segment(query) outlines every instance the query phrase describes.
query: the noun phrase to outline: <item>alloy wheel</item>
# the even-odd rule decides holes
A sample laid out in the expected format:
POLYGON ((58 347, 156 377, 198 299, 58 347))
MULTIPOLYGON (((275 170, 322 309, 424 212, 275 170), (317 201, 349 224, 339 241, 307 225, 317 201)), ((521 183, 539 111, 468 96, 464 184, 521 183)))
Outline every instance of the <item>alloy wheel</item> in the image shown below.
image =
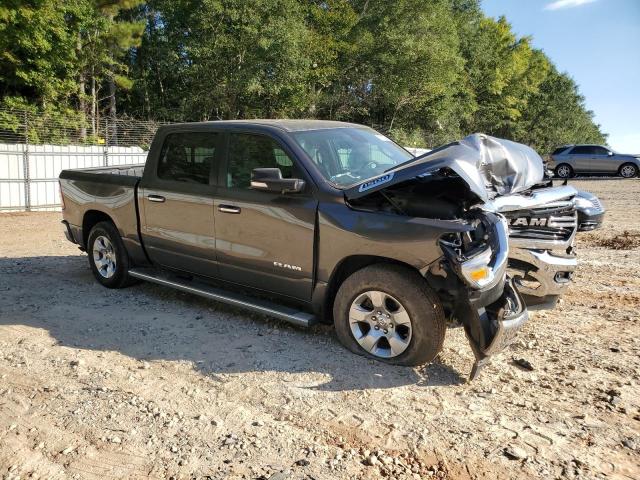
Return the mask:
POLYGON ((349 320, 351 331, 355 339, 362 348, 372 355, 383 358, 393 358, 403 353, 409 346, 412 334, 412 326, 409 314, 399 301, 391 295, 381 291, 371 290, 358 295, 352 303, 349 313, 349 320))
POLYGON ((625 165, 621 168, 620 172, 621 176, 625 178, 631 178, 635 176, 636 174, 636 169, 634 166, 630 165, 625 165))
POLYGON ((568 178, 571 174, 571 168, 565 165, 561 165, 563 166, 558 167, 557 172, 556 172, 559 177, 564 178, 568 178))
POLYGON ((102 277, 108 279, 114 275, 116 271, 116 254, 112 244, 106 236, 99 236, 94 240, 93 247, 93 259, 97 270, 102 277))

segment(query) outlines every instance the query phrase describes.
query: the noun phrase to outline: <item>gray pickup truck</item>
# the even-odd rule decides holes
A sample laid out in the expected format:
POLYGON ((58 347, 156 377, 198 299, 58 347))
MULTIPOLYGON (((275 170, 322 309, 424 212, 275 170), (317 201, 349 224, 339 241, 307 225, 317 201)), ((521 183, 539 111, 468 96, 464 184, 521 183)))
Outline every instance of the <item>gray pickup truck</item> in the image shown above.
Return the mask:
POLYGON ((508 223, 493 204, 498 195, 526 190, 536 176, 542 177, 542 159, 527 146, 476 134, 416 158, 377 131, 360 125, 326 121, 261 120, 208 122, 165 126, 158 130, 144 166, 65 170, 59 175, 66 237, 87 252, 95 279, 108 288, 122 288, 137 280, 145 280, 243 307, 304 326, 319 321, 333 323, 340 341, 353 352, 393 364, 416 365, 432 361, 443 346, 447 317, 456 318, 464 327, 476 360, 471 377, 486 360, 509 344, 528 317, 526 306, 513 282, 507 275, 508 223))

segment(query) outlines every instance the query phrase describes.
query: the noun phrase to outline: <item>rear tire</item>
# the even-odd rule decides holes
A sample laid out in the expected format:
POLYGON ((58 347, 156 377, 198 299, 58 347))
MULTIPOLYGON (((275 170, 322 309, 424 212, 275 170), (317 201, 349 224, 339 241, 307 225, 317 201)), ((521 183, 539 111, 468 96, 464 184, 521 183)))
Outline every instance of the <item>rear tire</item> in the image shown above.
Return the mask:
POLYGON ((335 326, 338 338, 344 346, 354 353, 395 365, 414 366, 431 362, 441 350, 445 336, 445 317, 440 301, 421 276, 417 272, 405 267, 389 264, 380 264, 366 267, 354 273, 343 282, 336 295, 333 309, 335 326))
POLYGON ((130 263, 127 253, 119 233, 114 224, 108 221, 104 221, 96 224, 90 231, 87 244, 87 251, 89 258, 89 263, 94 276, 99 283, 108 288, 123 288, 137 282, 132 278, 128 274, 130 263))
POLYGON ((557 177, 562 178, 569 178, 574 176, 574 172, 573 168, 569 165, 565 163, 558 165, 555 170, 555 173, 557 177))
POLYGON ((619 175, 624 178, 633 178, 637 176, 638 176, 638 167, 635 165, 630 163, 626 163, 621 166, 618 172, 619 175))

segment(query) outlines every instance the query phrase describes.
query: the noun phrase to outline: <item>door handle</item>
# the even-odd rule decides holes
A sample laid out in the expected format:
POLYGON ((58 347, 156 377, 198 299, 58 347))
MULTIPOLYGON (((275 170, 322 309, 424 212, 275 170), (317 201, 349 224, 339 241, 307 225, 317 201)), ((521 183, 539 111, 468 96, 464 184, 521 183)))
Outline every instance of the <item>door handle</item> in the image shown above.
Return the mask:
POLYGON ((162 203, 165 202, 165 198, 164 196, 156 195, 148 195, 148 200, 152 202, 162 203))
POLYGON ((241 208, 236 206, 231 205, 227 205, 221 204, 218 208, 219 211, 225 213, 237 214, 241 213, 241 208))

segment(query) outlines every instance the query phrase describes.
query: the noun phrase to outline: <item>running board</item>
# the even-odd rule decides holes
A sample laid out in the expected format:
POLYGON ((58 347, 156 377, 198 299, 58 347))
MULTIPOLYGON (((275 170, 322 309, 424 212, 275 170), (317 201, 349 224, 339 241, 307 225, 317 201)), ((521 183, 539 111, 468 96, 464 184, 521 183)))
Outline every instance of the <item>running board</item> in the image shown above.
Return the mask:
POLYGON ((223 290, 200 282, 171 277, 151 268, 146 269, 138 268, 129 270, 129 276, 142 280, 170 287, 182 291, 243 308, 283 320, 299 326, 308 327, 316 322, 316 317, 312 314, 276 304, 265 300, 254 298, 237 293, 223 290))

